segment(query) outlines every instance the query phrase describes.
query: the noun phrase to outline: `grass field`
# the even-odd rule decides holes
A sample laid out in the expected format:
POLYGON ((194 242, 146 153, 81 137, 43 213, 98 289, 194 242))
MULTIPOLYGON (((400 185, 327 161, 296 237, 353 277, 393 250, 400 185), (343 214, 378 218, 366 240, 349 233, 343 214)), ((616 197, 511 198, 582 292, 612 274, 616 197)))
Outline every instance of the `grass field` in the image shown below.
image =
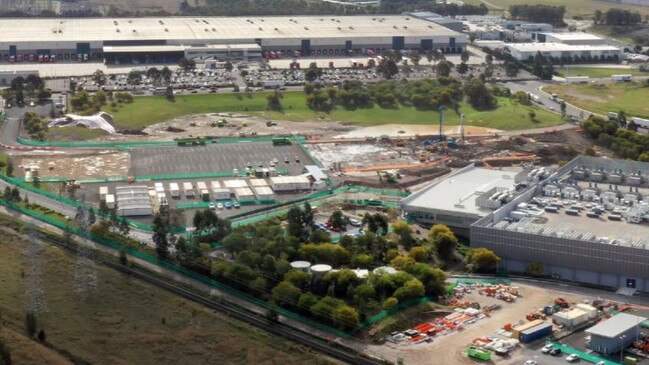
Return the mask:
POLYGON ((616 84, 600 85, 581 84, 577 85, 557 85, 544 88, 545 92, 555 93, 568 102, 581 108, 603 114, 612 111, 617 112, 623 110, 630 116, 649 117, 649 103, 647 103, 649 94, 649 88, 640 83, 614 83, 616 84))
MULTIPOLYGON (((93 364, 273 364, 290 365, 328 363, 324 359, 292 344, 217 314, 200 306, 101 266, 97 266, 98 290, 86 303, 78 300, 72 291, 74 259, 58 248, 44 247, 41 257, 41 270, 48 311, 38 317, 39 326, 45 329, 48 342, 58 349, 68 351, 78 358, 93 364)), ((2 232, 0 236, 0 308, 4 325, 17 332, 24 332, 24 303, 25 295, 26 247, 23 240, 2 232)), ((40 364, 48 362, 14 360, 15 364, 40 364)), ((19 348, 24 347, 16 341, 12 346, 19 348)))
POLYGON ((587 32, 607 37, 613 38, 621 42, 623 42, 633 46, 637 44, 649 45, 649 26, 645 25, 641 25, 637 26, 619 26, 615 27, 605 26, 594 26, 587 29, 587 32))
POLYGON ((611 68, 596 67, 578 66, 576 67, 565 67, 557 70, 560 76, 586 76, 594 78, 605 78, 609 77, 614 74, 630 74, 634 76, 649 76, 649 72, 644 72, 637 69, 617 68, 609 67, 611 68))
POLYGON ((107 135, 107 132, 99 129, 91 129, 79 126, 73 126, 69 127, 55 127, 47 129, 47 141, 70 141, 88 139, 96 138, 102 136, 107 135))
MULTIPOLYGON (((570 17, 580 15, 592 15, 596 9, 604 11, 613 7, 625 9, 639 12, 643 14, 649 14, 649 8, 645 7, 594 0, 572 0, 568 1, 562 0, 534 0, 533 4, 542 4, 556 6, 566 6, 566 15, 570 17)), ((500 9, 508 9, 510 5, 515 5, 523 3, 519 0, 463 0, 469 4, 479 4, 483 2, 491 9, 499 10, 500 9)))
MULTIPOLYGON (((411 107, 401 107, 394 109, 387 109, 376 107, 366 109, 348 110, 340 107, 330 113, 316 112, 306 106, 304 94, 300 92, 285 92, 282 100, 283 112, 266 112, 266 93, 254 93, 249 97, 240 94, 241 100, 237 99, 238 94, 211 94, 180 96, 172 104, 163 97, 139 97, 131 104, 126 104, 117 111, 105 110, 114 116, 114 123, 120 128, 140 128, 180 116, 190 114, 222 112, 248 113, 262 116, 266 118, 293 121, 317 120, 342 122, 363 126, 390 124, 423 124, 438 123, 438 113, 431 111, 421 111, 411 107)), ((463 103, 460 108, 462 113, 466 113, 466 124, 470 125, 508 130, 512 130, 556 125, 563 123, 559 116, 535 107, 519 105, 505 98, 499 98, 499 108, 489 111, 478 111, 463 103), (537 115, 538 122, 531 121, 528 115, 529 110, 534 110, 537 115)), ((445 124, 456 125, 460 122, 458 115, 451 111, 447 111, 445 124)))
POLYGON ((0 329, 0 338, 5 342, 6 346, 10 349, 12 358, 14 364, 27 365, 40 365, 44 364, 51 365, 72 365, 73 363, 69 360, 55 351, 35 341, 31 340, 20 332, 5 327, 0 329))

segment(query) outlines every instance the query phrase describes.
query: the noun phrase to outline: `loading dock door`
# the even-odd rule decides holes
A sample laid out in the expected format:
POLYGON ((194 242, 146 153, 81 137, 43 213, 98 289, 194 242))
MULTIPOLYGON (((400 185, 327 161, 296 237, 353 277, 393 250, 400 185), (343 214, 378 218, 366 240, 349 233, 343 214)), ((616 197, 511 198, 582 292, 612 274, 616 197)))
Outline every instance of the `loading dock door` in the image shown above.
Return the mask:
POLYGON ((397 50, 403 50, 405 46, 405 38, 403 37, 393 37, 392 42, 392 49, 397 50))
POLYGON ((626 281, 626 286, 627 288, 631 288, 635 289, 636 287, 636 280, 634 279, 627 278, 626 281))
POLYGON ((301 46, 302 54, 305 55, 309 55, 311 51, 311 46, 310 41, 309 39, 305 39, 301 41, 301 46))
POLYGON ((422 39, 420 43, 420 48, 423 50, 431 50, 433 47, 433 43, 432 39, 422 39))
POLYGON ((348 51, 352 49, 352 41, 349 40, 345 42, 345 51, 346 49, 348 51))
POLYGON ((13 45, 10 45, 9 48, 9 55, 14 56, 18 55, 17 54, 17 46, 13 45))

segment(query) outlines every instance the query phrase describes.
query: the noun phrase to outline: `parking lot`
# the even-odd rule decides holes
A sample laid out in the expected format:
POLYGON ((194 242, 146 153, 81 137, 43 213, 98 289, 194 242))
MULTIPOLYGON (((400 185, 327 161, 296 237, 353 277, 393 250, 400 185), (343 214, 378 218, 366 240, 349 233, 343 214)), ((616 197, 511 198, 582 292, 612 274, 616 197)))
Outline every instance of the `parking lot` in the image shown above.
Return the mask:
POLYGON ((253 169, 258 168, 260 163, 265 168, 271 167, 270 162, 277 158, 276 169, 288 169, 289 175, 298 175, 303 173, 304 165, 314 164, 298 145, 275 146, 270 142, 249 142, 247 143, 209 144, 204 146, 188 147, 162 147, 140 148, 133 149, 131 153, 131 163, 130 174, 136 176, 147 175, 225 171, 238 169, 243 175, 249 162, 253 169), (284 162, 286 157, 289 162, 284 162))

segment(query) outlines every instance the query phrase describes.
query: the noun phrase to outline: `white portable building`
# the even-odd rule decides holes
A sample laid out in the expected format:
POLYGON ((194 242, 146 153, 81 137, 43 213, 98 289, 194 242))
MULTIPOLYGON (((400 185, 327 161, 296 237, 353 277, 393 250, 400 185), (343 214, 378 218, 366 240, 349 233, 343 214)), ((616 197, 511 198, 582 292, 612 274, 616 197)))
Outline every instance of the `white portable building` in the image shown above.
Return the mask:
POLYGON ((108 187, 102 186, 103 187, 99 187, 99 192, 101 202, 106 200, 106 196, 108 193, 108 187))
POLYGON ((158 193, 164 193, 165 190, 164 187, 163 183, 159 182, 155 182, 157 183, 154 183, 155 191, 158 193))
POLYGON ((214 194, 215 189, 216 190, 221 189, 221 185, 219 181, 211 181, 211 188, 214 194))
POLYGON ((110 209, 114 209, 115 205, 115 195, 113 194, 106 194, 105 197, 106 206, 110 209))
POLYGON ((240 187, 242 188, 238 188, 234 189, 234 194, 237 200, 243 201, 250 200, 254 200, 255 196, 251 189, 247 187, 240 187))
POLYGON ((273 191, 270 187, 266 186, 258 186, 253 188, 255 193, 255 194, 259 200, 270 200, 274 199, 274 195, 273 191))
POLYGON ((231 195, 231 191, 229 189, 223 188, 220 188, 216 189, 212 189, 213 199, 216 200, 226 200, 230 199, 231 195))
POLYGON ((311 181, 305 176, 278 176, 276 177, 271 177, 270 182, 271 186, 275 192, 288 191, 292 191, 309 190, 311 186, 311 181))

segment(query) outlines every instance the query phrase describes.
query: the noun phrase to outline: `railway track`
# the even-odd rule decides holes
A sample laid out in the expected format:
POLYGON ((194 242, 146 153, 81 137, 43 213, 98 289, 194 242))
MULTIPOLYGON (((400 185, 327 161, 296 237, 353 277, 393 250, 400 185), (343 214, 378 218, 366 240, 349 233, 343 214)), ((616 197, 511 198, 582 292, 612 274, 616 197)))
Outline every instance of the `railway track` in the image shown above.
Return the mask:
MULTIPOLYGON (((382 360, 370 358, 360 354, 353 350, 335 343, 329 342, 310 334, 278 322, 271 321, 259 315, 232 304, 213 300, 177 284, 170 280, 163 279, 144 270, 119 264, 101 254, 96 254, 95 259, 101 264, 148 283, 164 289, 184 298, 225 314, 232 318, 239 320, 250 325, 307 347, 335 359, 349 364, 368 365, 385 365, 389 363, 382 360)), ((65 242, 60 238, 45 234, 41 239, 56 245, 73 254, 76 254, 76 245, 65 242)))

